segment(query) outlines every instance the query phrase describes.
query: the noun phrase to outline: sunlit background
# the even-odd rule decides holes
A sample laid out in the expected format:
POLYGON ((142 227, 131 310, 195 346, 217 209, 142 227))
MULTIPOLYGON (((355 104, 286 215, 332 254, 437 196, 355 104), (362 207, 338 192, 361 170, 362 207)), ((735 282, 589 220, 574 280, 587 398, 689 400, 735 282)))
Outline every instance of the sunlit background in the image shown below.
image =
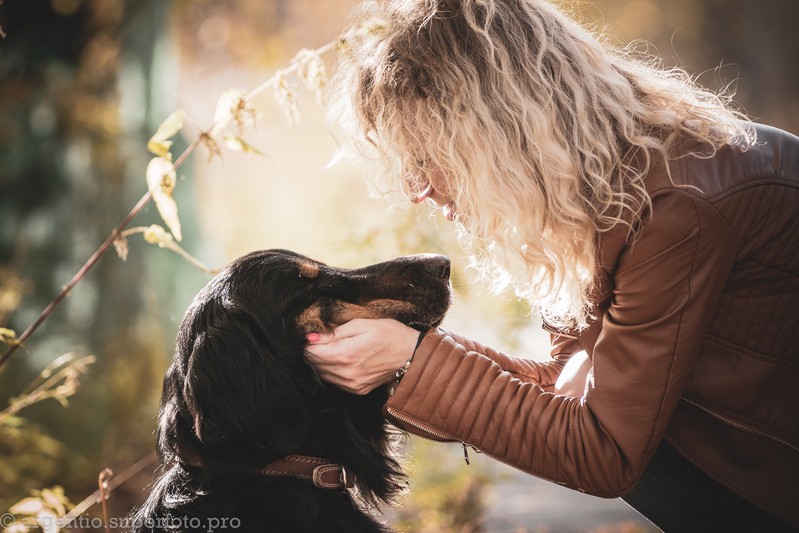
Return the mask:
MULTIPOLYGON (((0 326, 21 333, 76 272, 146 191, 147 140, 165 117, 178 107, 186 110, 187 123, 172 152, 178 154, 212 123, 217 98, 229 88, 252 89, 286 66, 301 48, 317 48, 338 38, 354 0, 136 0, 6 0, 0 7, 0 326)), ((537 318, 509 294, 496 296, 474 282, 449 221, 419 206, 390 210, 383 201, 369 198, 361 179, 364 169, 327 167, 336 145, 325 130, 323 112, 314 95, 296 86, 300 121, 289 127, 271 89, 254 98, 260 119, 243 137, 266 156, 227 151, 212 159, 201 147, 181 168, 175 193, 183 226, 183 248, 207 265, 215 268, 252 249, 286 247, 338 266, 358 266, 408 253, 441 252, 453 258, 457 300, 444 326, 508 353, 544 359, 549 351, 537 318)), ((0 373, 0 411, 21 394, 43 369, 63 353, 97 356, 66 408, 51 398, 0 419, 0 513, 29 495, 59 500, 59 492, 31 492, 59 486, 74 505, 98 490, 98 474, 108 466, 118 476, 152 452, 160 383, 183 310, 210 277, 174 254, 131 235, 126 262, 111 249, 0 373)), ((666 65, 682 65, 709 88, 732 87, 743 110, 756 120, 799 132, 799 1, 786 0, 597 0, 587 4, 569 4, 584 21, 608 30, 620 44, 640 40, 638 46, 662 57, 666 65)), ((650 531, 645 521, 620 502, 589 497, 518 473, 486 458, 472 455, 471 467, 464 464, 460 447, 411 442, 412 490, 388 516, 404 531, 519 532, 650 531)), ((141 501, 156 466, 150 464, 111 492, 109 514, 120 517, 141 501)), ((155 208, 149 205, 130 225, 161 223, 155 208)), ((329 73, 335 68, 335 52, 323 56, 329 73)), ((100 505, 87 512, 100 517, 100 505)))

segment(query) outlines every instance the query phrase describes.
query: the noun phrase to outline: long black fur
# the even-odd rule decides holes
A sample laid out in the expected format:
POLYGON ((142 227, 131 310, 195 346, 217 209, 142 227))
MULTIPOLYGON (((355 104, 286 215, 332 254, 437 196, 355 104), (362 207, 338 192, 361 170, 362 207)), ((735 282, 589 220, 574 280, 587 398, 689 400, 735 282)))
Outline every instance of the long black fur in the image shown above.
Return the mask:
POLYGON ((382 387, 364 396, 351 395, 322 382, 304 359, 305 336, 309 329, 329 330, 353 315, 352 306, 342 314, 343 304, 355 304, 358 315, 391 317, 421 328, 439 324, 450 303, 449 261, 441 256, 428 255, 407 257, 355 270, 333 268, 286 250, 255 251, 233 262, 198 294, 180 324, 174 357, 164 379, 156 445, 163 469, 146 502, 132 515, 133 532, 221 531, 254 532, 383 532, 388 530, 363 508, 391 500, 406 484, 392 449, 392 433, 380 412, 388 393, 382 387), (252 474, 271 461, 290 454, 314 455, 339 463, 355 475, 357 496, 352 491, 319 489, 306 480, 252 474), (310 306, 318 309, 316 327, 297 321, 310 306), (179 450, 201 458, 202 467, 188 466, 179 460, 179 450))

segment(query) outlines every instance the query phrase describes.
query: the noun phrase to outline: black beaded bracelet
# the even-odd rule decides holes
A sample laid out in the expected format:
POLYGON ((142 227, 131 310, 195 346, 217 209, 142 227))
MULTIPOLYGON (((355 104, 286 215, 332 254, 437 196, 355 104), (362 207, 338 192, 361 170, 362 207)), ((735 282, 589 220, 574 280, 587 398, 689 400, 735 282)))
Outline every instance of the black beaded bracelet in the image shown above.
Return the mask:
POLYGON ((405 364, 395 372, 395 379, 396 383, 399 383, 409 368, 413 358, 413 356, 411 356, 411 358, 407 360, 405 364))

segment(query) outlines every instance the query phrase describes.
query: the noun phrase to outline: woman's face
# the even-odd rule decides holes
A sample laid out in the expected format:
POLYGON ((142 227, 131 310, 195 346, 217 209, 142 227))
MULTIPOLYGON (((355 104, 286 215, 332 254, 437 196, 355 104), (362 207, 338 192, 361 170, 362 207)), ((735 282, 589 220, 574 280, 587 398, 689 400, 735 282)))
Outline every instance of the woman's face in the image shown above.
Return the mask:
POLYGON ((428 185, 410 199, 412 203, 417 204, 429 199, 437 207, 442 208, 444 215, 448 220, 453 221, 457 218, 457 211, 452 197, 443 174, 441 171, 436 170, 432 171, 428 171, 425 176, 428 185))

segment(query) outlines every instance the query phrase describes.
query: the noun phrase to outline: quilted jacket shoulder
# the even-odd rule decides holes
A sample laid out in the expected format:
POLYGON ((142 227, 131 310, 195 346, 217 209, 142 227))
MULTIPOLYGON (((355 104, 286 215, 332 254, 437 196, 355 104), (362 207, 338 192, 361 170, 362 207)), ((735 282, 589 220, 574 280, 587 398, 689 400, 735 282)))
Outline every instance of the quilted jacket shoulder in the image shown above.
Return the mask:
POLYGON ((690 155, 691 147, 666 167, 655 167, 645 179, 652 201, 652 215, 632 244, 623 232, 608 232, 600 238, 595 322, 577 335, 553 335, 553 361, 543 363, 523 362, 439 329, 429 332, 417 350, 413 364, 385 406, 388 417, 403 428, 435 438, 462 441, 527 472, 582 491, 609 497, 623 494, 636 483, 663 437, 669 440, 691 462, 749 500, 799 527, 799 506, 794 505, 799 474, 799 138, 776 129, 756 125, 758 142, 747 150, 730 146, 709 156, 690 155), (551 386, 571 355, 584 350, 592 362, 580 397, 563 395, 551 386))

